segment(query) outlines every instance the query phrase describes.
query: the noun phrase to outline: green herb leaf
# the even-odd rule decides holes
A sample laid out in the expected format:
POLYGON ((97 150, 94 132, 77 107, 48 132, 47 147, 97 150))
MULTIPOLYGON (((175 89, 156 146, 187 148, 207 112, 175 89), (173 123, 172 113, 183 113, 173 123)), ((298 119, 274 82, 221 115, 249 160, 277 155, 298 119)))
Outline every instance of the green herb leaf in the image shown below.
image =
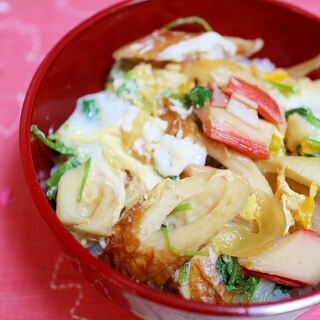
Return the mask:
POLYGON ((281 91, 282 91, 286 93, 296 93, 298 90, 298 88, 294 86, 285 84, 279 82, 271 81, 266 81, 269 83, 280 90, 281 91))
POLYGON ((162 226, 161 230, 163 233, 165 240, 165 242, 170 252, 171 252, 179 256, 196 256, 194 255, 203 256, 208 256, 209 254, 209 252, 205 250, 200 251, 196 251, 180 250, 175 248, 171 245, 169 237, 169 233, 166 227, 162 226))
POLYGON ((88 177, 91 165, 91 158, 90 158, 85 162, 84 169, 84 170, 81 182, 79 191, 77 195, 77 202, 81 202, 82 200, 83 193, 88 177))
POLYGON ((179 269, 179 275, 178 282, 180 286, 181 286, 188 282, 189 274, 189 269, 190 265, 187 261, 187 263, 184 263, 179 269))
POLYGON ((190 202, 186 202, 186 203, 181 204, 174 208, 169 214, 169 215, 176 214, 174 213, 190 210, 194 209, 193 208, 190 202))
POLYGON ((240 266, 236 257, 231 257, 232 261, 232 267, 230 277, 228 283, 229 286, 235 287, 236 281, 240 271, 240 266))
POLYGON ((228 283, 230 276, 230 271, 228 267, 229 264, 224 261, 223 259, 223 255, 220 255, 217 260, 216 263, 216 268, 217 272, 221 275, 224 282, 226 284, 228 283))
POLYGON ((89 100, 83 100, 82 104, 82 111, 86 114, 89 119, 94 118, 99 115, 99 114, 101 111, 97 105, 96 101, 95 99, 91 99, 89 100))
POLYGON ((47 180, 47 184, 49 188, 47 191, 47 195, 49 199, 53 198, 59 182, 61 177, 62 177, 65 172, 72 168, 78 167, 81 164, 78 159, 74 156, 69 159, 61 165, 57 171, 47 180))
POLYGON ((52 140, 56 140, 55 142, 52 141, 46 137, 44 133, 40 130, 38 128, 36 125, 32 125, 30 129, 31 132, 41 141, 50 148, 62 154, 69 155, 73 155, 75 154, 75 150, 69 147, 66 147, 61 141, 57 140, 57 137, 58 136, 53 136, 52 140))
POLYGON ((240 280, 239 283, 241 288, 240 290, 240 294, 245 294, 251 296, 255 290, 259 282, 259 278, 251 275, 247 277, 247 279, 240 280))
POLYGON ((216 268, 217 272, 221 275, 226 286, 227 291, 232 291, 237 290, 241 294, 252 295, 258 283, 258 278, 250 275, 246 277, 242 274, 242 269, 238 262, 237 257, 231 257, 224 255, 220 255, 217 260, 216 264, 216 268))
POLYGON ((288 286, 279 284, 275 284, 273 291, 279 290, 283 293, 287 293, 291 291, 293 288, 288 286))
POLYGON ((303 107, 299 107, 299 108, 292 109, 285 112, 285 117, 287 118, 291 115, 295 113, 297 113, 304 118, 312 125, 315 127, 320 129, 320 120, 314 116, 314 115, 311 109, 308 109, 303 107))
POLYGON ((174 181, 176 181, 180 178, 177 176, 168 176, 168 178, 174 181))
POLYGON ((213 31, 212 27, 210 25, 207 21, 200 17, 196 16, 189 16, 191 17, 180 18, 164 26, 164 28, 169 30, 178 26, 189 24, 199 24, 203 27, 205 31, 213 31))
POLYGON ((187 93, 184 95, 183 100, 184 107, 189 110, 192 106, 198 109, 203 107, 210 101, 212 97, 212 93, 210 89, 206 87, 200 86, 196 86, 187 93))

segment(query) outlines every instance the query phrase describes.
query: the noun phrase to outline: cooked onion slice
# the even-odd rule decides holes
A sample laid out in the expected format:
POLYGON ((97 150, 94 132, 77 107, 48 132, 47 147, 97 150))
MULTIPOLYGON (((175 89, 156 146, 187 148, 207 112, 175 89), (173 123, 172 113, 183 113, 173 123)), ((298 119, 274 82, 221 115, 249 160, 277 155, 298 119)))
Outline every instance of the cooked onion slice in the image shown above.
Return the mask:
POLYGON ((190 259, 190 257, 175 254, 166 243, 161 227, 165 222, 166 218, 172 211, 176 207, 182 203, 190 202, 192 209, 193 221, 178 227, 169 232, 170 245, 177 251, 197 251, 210 242, 211 238, 229 221, 233 219, 240 211, 250 194, 250 187, 242 177, 232 174, 228 169, 215 172, 204 172, 178 181, 166 180, 153 189, 146 200, 140 202, 126 213, 120 221, 115 225, 109 248, 106 254, 110 255, 115 267, 121 272, 141 282, 153 283, 158 286, 164 284, 171 275, 181 264, 190 259), (202 199, 201 203, 197 201, 200 196, 202 199))
POLYGON ((263 174, 270 173, 277 173, 284 165, 285 169, 285 175, 289 178, 305 186, 310 187, 312 183, 316 183, 320 186, 320 174, 319 170, 320 166, 320 158, 314 157, 290 156, 285 156, 283 157, 273 157, 269 160, 257 161, 256 163, 263 174))
POLYGON ((241 225, 235 226, 226 226, 214 239, 214 241, 218 246, 222 253, 232 256, 241 257, 245 257, 257 254, 259 253, 269 246, 273 244, 284 235, 286 227, 286 221, 285 216, 280 204, 274 196, 271 196, 260 191, 257 191, 257 201, 260 208, 260 217, 258 221, 259 226, 259 230, 257 233, 251 232, 241 225))

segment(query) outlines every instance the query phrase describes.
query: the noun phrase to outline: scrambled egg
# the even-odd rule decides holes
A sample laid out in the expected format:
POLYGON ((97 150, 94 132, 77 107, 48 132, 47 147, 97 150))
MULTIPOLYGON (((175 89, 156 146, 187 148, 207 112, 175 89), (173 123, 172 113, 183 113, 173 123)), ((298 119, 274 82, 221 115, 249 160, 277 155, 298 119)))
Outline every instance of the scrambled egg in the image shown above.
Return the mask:
MULTIPOLYGON (((155 116, 153 108, 158 107, 159 100, 169 92, 178 93, 182 86, 187 83, 186 76, 181 73, 167 70, 153 69, 151 64, 140 63, 127 73, 113 72, 112 87, 101 92, 84 96, 78 100, 76 109, 67 121, 56 133, 62 142, 82 153, 84 159, 92 155, 97 151, 102 152, 110 165, 117 169, 128 172, 128 177, 130 181, 128 188, 136 195, 139 189, 143 192, 151 189, 164 177, 180 175, 187 165, 192 164, 204 165, 207 154, 205 147, 199 142, 195 142, 190 137, 174 136, 166 133, 168 123, 155 116), (83 110, 85 103, 90 103, 95 107, 89 116, 83 110)), ((130 195, 131 203, 137 196, 130 195)))
POLYGON ((112 82, 111 88, 122 98, 129 101, 139 108, 154 116, 158 116, 158 110, 161 109, 161 98, 169 93, 174 93, 178 94, 180 86, 187 84, 187 77, 183 74, 178 72, 161 69, 153 69, 151 64, 141 63, 126 73, 118 73, 112 82))
POLYGON ((310 229, 312 225, 312 219, 314 212, 314 198, 317 193, 318 187, 316 183, 311 184, 309 194, 309 196, 304 195, 296 192, 292 190, 287 182, 286 183, 284 169, 278 174, 277 185, 277 190, 276 195, 279 199, 282 205, 285 214, 287 225, 286 230, 286 234, 295 223, 307 229, 310 229))
POLYGON ((253 194, 249 196, 245 205, 242 209, 240 213, 240 216, 244 219, 251 221, 259 219, 260 215, 260 208, 257 202, 257 197, 255 193, 253 193, 253 194))

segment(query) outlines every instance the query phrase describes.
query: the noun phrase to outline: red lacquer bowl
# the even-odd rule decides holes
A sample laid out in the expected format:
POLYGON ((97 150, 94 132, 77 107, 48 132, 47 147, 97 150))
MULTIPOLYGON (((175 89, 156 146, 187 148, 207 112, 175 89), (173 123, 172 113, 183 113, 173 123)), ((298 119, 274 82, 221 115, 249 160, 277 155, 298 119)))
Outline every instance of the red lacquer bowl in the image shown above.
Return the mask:
POLYGON ((154 30, 179 17, 197 15, 209 21, 217 31, 227 35, 240 36, 247 38, 263 37, 266 44, 259 56, 268 57, 280 66, 288 66, 310 58, 320 52, 320 19, 299 9, 271 1, 243 0, 152 0, 148 1, 132 0, 110 7, 87 20, 67 34, 52 50, 41 64, 30 85, 23 107, 20 129, 20 150, 25 176, 34 200, 41 214, 61 243, 65 253, 75 266, 92 285, 108 298, 129 310, 144 317, 160 319, 220 319, 263 316, 276 316, 280 319, 288 319, 303 312, 307 308, 320 302, 320 291, 290 300, 273 303, 241 306, 235 305, 213 305, 189 301, 139 284, 119 273, 93 256, 79 244, 57 218, 38 181, 47 178, 52 164, 50 151, 38 141, 30 140, 30 124, 36 124, 47 133, 50 128, 56 129, 64 122, 74 109, 77 97, 103 89, 105 78, 113 62, 112 53, 122 45, 154 30))

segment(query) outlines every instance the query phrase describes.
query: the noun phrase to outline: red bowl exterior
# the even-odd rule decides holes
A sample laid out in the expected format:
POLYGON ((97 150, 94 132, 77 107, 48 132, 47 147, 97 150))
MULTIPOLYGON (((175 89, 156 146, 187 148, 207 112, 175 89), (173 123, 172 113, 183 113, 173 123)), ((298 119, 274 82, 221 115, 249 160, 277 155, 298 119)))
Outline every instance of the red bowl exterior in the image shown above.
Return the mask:
POLYGON ((232 305, 212 305, 190 301, 141 285, 119 273, 93 256, 78 243, 58 219, 40 186, 38 177, 48 177, 51 164, 50 151, 45 147, 30 137, 30 125, 34 123, 47 133, 50 128, 56 129, 71 113, 79 96, 102 89, 106 75, 112 63, 111 53, 122 45, 152 31, 181 16, 199 15, 208 20, 219 33, 252 38, 260 36, 265 40, 266 46, 259 55, 271 58, 277 65, 286 66, 308 59, 320 52, 320 19, 299 9, 273 1, 239 0, 153 0, 147 1, 131 0, 108 8, 85 21, 66 35, 51 51, 40 66, 31 83, 26 96, 22 112, 20 127, 20 152, 25 176, 34 200, 41 214, 59 240, 67 256, 88 281, 108 298, 129 310, 144 317, 155 316, 160 319, 225 319, 231 317, 241 317, 270 316, 290 312, 285 315, 280 315, 279 319, 289 318, 300 313, 305 309, 320 302, 320 291, 285 301, 246 306, 232 305))

